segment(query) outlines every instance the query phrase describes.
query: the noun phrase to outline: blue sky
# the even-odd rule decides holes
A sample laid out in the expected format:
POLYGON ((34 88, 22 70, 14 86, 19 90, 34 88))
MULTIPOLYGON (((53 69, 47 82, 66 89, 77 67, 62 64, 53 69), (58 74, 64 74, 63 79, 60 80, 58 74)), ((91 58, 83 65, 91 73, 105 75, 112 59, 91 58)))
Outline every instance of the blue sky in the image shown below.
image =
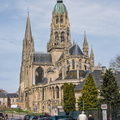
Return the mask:
MULTIPOLYGON (((52 11, 57 0, 4 0, 0 0, 0 59, 0 89, 4 89, 8 92, 17 92, 19 85, 19 78, 21 62, 22 42, 24 37, 28 6, 29 8, 30 16, 32 32, 35 44, 35 51, 46 52, 46 47, 50 37, 50 27, 52 15, 52 11)), ((78 45, 82 48, 84 33, 86 31, 89 47, 90 49, 92 44, 95 56, 95 66, 99 63, 103 66, 109 67, 109 63, 111 59, 115 58, 116 55, 120 53, 120 0, 63 0, 63 1, 67 8, 70 23, 71 35, 71 39, 76 41, 78 45)))

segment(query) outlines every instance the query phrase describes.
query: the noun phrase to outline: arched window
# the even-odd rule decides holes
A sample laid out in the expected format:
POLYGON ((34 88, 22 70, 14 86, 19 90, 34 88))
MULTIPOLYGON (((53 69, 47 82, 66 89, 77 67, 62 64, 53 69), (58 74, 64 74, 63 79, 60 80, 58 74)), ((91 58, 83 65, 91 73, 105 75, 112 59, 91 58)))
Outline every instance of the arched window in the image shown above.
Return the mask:
POLYGON ((80 69, 82 69, 82 61, 80 59, 79 62, 80 69))
POLYGON ((50 82, 52 82, 52 78, 50 78, 50 82))
POLYGON ((59 87, 57 85, 56 90, 56 98, 59 98, 59 87))
POLYGON ((60 18, 60 23, 63 23, 63 15, 61 15, 60 18))
POLYGON ((67 30, 67 40, 69 40, 69 27, 67 30))
POLYGON ((65 41, 64 40, 64 32, 62 32, 61 35, 61 42, 65 41))
POLYGON ((76 61, 72 60, 72 69, 75 69, 75 62, 76 61))
POLYGON ((59 39, 58 34, 58 32, 55 32, 55 40, 58 40, 59 39))
POLYGON ((68 59, 67 61, 67 73, 68 73, 70 69, 70 65, 68 59))
POLYGON ((38 67, 35 72, 35 84, 37 84, 41 83, 41 82, 43 78, 43 71, 42 67, 38 67))
POLYGON ((53 95, 53 99, 55 99, 55 91, 53 87, 52 89, 53 95))
POLYGON ((85 64, 84 67, 86 71, 87 69, 87 61, 85 59, 85 64))
POLYGON ((42 90, 42 100, 44 100, 44 87, 42 90))
POLYGON ((58 16, 56 16, 56 24, 58 24, 59 20, 58 16))

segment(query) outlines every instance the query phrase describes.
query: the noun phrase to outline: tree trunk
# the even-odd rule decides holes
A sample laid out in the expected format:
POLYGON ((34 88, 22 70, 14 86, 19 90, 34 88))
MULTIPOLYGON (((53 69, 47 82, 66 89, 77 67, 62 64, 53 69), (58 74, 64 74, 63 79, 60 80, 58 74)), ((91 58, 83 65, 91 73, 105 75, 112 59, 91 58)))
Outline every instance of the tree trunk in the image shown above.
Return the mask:
POLYGON ((112 120, 112 106, 110 104, 110 120, 112 120))

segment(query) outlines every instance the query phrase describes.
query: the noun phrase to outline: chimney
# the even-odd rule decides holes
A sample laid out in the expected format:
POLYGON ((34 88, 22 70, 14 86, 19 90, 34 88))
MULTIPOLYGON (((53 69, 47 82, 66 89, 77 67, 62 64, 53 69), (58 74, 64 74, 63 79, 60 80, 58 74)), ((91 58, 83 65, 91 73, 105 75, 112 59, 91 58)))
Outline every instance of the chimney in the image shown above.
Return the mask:
POLYGON ((102 73, 106 73, 106 66, 102 66, 102 73))

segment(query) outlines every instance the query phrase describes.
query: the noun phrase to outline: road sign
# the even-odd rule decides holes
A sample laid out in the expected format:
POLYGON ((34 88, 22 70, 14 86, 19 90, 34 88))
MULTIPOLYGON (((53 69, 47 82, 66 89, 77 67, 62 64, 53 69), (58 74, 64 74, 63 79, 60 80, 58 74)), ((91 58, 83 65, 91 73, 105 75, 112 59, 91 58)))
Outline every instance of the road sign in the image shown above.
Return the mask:
POLYGON ((101 104, 101 108, 102 110, 106 110, 107 108, 107 104, 101 104))

